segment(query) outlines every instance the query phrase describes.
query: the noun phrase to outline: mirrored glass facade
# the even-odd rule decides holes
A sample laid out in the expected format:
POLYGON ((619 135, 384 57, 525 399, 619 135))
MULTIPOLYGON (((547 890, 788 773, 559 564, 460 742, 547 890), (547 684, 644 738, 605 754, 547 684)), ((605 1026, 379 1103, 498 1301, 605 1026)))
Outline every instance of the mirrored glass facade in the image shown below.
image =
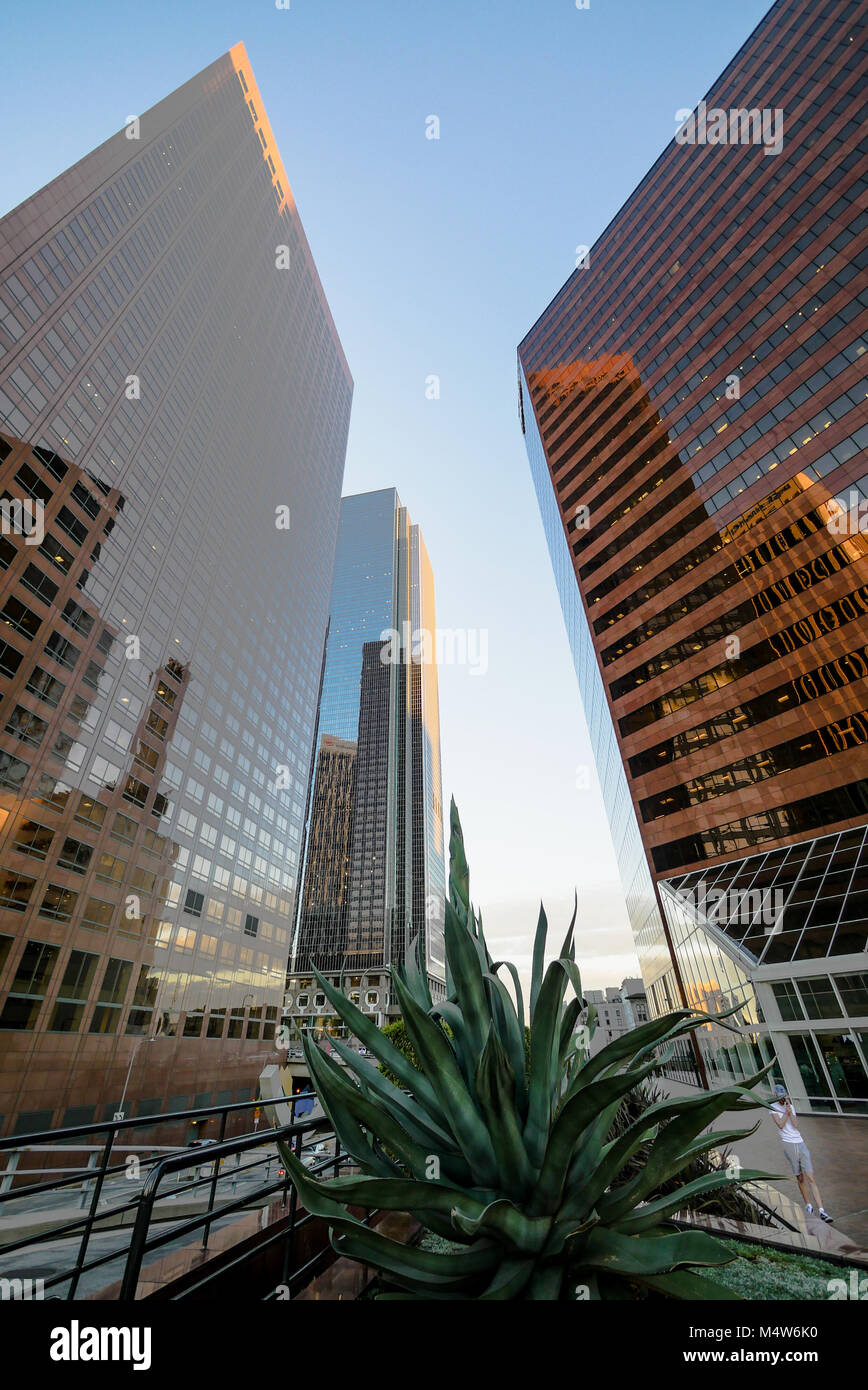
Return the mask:
POLYGON ((394 488, 343 498, 322 685, 316 764, 306 842, 305 869, 293 966, 287 989, 286 1014, 316 1028, 332 1027, 310 972, 312 964, 365 1001, 365 1008, 383 1018, 398 1011, 389 990, 389 966, 402 960, 414 937, 420 938, 432 990, 442 996, 445 982, 443 931, 445 878, 433 576, 420 529, 412 523, 394 488))
POLYGON ((248 1098, 273 1050, 291 938, 352 388, 352 383, 246 53, 240 44, 0 221, 0 489, 5 507, 0 545, 0 1052, 0 1133, 22 1133, 76 1116, 103 1119, 122 1106, 127 1115, 248 1098))
MULTIPOLYGON (((788 1086, 813 1105, 778 1011, 771 982, 821 961, 827 974, 861 972, 868 963, 868 883, 847 835, 861 839, 868 817, 868 280, 868 156, 863 142, 868 44, 864 5, 778 0, 705 98, 703 111, 722 113, 714 138, 696 116, 663 153, 518 348, 520 412, 651 1006, 657 1011, 704 998, 744 1002, 741 1027, 757 1057, 772 1039, 788 1086), (700 886, 725 879, 738 900, 739 913, 706 916, 700 886), (748 878, 777 906, 771 921, 743 895, 748 878), (782 137, 772 149, 760 136, 765 111, 782 137), (811 866, 838 860, 821 889, 811 866)), ((858 1040, 847 1060, 848 1092, 830 1087, 831 1107, 853 1112, 868 1099, 868 1076, 858 1040)), ((709 1080, 733 1069, 710 1024, 702 1037, 709 1080)))

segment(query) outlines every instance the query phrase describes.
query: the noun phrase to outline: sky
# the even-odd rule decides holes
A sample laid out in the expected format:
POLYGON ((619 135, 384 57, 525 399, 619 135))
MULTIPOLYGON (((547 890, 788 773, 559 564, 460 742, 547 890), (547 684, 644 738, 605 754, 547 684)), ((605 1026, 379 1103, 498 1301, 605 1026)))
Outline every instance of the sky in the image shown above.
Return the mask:
POLYGON ((444 793, 459 804, 472 884, 495 957, 513 959, 526 977, 541 898, 558 945, 578 894, 577 957, 588 989, 614 985, 638 971, 604 809, 517 415, 516 346, 572 271, 578 246, 592 245, 675 132, 675 111, 695 106, 768 9, 764 0, 592 0, 584 10, 571 0, 291 0, 285 9, 268 0, 150 0, 145 4, 45 0, 38 6, 7 6, 0 17, 4 65, 0 213, 10 209, 238 41, 244 41, 355 382, 344 492, 395 486, 424 535, 435 575, 438 627, 467 633, 475 661, 439 669, 444 793))

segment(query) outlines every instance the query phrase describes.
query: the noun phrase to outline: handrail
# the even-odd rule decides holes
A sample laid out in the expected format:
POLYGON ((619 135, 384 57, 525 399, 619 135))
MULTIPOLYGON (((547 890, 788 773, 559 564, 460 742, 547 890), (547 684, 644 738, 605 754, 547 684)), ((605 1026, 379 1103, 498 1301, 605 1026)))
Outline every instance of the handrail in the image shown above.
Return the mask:
MULTIPOLYGON (((189 1230, 197 1229, 205 1223, 201 1218, 194 1218, 168 1234, 148 1241, 148 1233, 161 1182, 166 1175, 191 1165, 186 1155, 170 1155, 157 1163, 148 1174, 141 1192, 119 1296, 121 1301, 134 1299, 145 1253, 189 1230)), ((208 1146, 207 1163, 216 1162, 221 1158, 282 1139, 293 1140, 307 1132, 328 1130, 328 1122, 323 1116, 316 1119, 297 1122, 208 1146)), ((209 1224, 217 1217, 237 1209, 250 1199, 246 1198, 209 1212, 207 1220, 209 1224)), ((325 1167, 336 1164, 347 1157, 339 1152, 316 1167, 325 1167)), ((279 1181, 262 1191, 261 1195, 286 1187, 286 1181, 279 1181)))
MULTIPOLYGON (((93 1231, 106 1232, 134 1212, 146 1231, 150 1222, 167 1220, 163 1212, 154 1213, 155 1203, 164 1197, 159 1188, 167 1173, 195 1169, 204 1174, 172 1190, 172 1199, 194 1191, 206 1201, 205 1210, 187 1222, 172 1221, 169 1233, 148 1239, 141 1254, 196 1229, 202 1229, 202 1245, 206 1248, 213 1221, 260 1202, 282 1189, 291 1191, 290 1208, 295 1209, 295 1192, 287 1176, 275 1183, 264 1183, 255 1171, 274 1160, 274 1153, 242 1164, 241 1155, 288 1135, 300 1150, 306 1147, 305 1136, 332 1132, 326 1116, 295 1118, 297 1102, 310 1099, 310 1092, 285 1097, 291 1121, 279 1129, 250 1130, 226 1140, 227 1120, 268 1103, 262 1097, 151 1116, 91 1123, 53 1131, 42 1131, 0 1140, 0 1153, 8 1156, 5 1171, 0 1167, 0 1211, 23 1213, 35 1198, 74 1191, 81 1196, 82 1215, 50 1224, 50 1207, 39 1215, 49 1223, 0 1246, 0 1257, 55 1241, 82 1237, 70 1264, 44 1280, 45 1288, 68 1284, 64 1297, 74 1298, 82 1275, 124 1257, 117 1248, 96 1258, 86 1258, 93 1231), (123 1130, 157 1129, 183 1120, 220 1116, 220 1140, 197 1146, 128 1143, 121 1135, 123 1130), (144 1176, 143 1188, 131 1198, 100 1207, 105 1182, 127 1172, 126 1162, 111 1162, 113 1149, 149 1151, 149 1157, 140 1159, 139 1176, 144 1176), (100 1155, 100 1161, 78 1169, 47 1167, 32 1173, 47 1177, 47 1181, 27 1181, 31 1171, 17 1168, 18 1154, 27 1151, 89 1151, 91 1160, 100 1155), (235 1200, 216 1206, 219 1184, 232 1181, 234 1194, 239 1179, 254 1183, 235 1200), (230 1170, 220 1173, 221 1159, 234 1154, 240 1162, 230 1170), (103 1144, 74 1143, 97 1133, 105 1135, 103 1144), (141 1210, 143 1201, 147 1209, 147 1224, 141 1210), (26 1180, 16 1185, 18 1175, 26 1180)), ((339 1167, 348 1160, 336 1144, 337 1154, 316 1168, 339 1167)), ((57 1216, 71 1216, 69 1203, 57 1216)))
MULTIPOLYGON (((166 1112, 152 1116, 139 1116, 135 1118, 91 1123, 57 1130, 38 1131, 31 1134, 0 1138, 0 1153, 9 1149, 20 1148, 22 1138, 34 1143, 52 1140, 59 1144, 70 1138, 92 1133, 114 1132, 126 1128, 149 1128, 194 1118, 200 1119, 207 1115, 228 1113, 260 1106, 265 1103, 260 1096, 251 1100, 204 1107, 174 1112, 166 1112)), ((293 1105, 299 1101, 312 1098, 311 1092, 286 1097, 286 1102, 293 1105)))

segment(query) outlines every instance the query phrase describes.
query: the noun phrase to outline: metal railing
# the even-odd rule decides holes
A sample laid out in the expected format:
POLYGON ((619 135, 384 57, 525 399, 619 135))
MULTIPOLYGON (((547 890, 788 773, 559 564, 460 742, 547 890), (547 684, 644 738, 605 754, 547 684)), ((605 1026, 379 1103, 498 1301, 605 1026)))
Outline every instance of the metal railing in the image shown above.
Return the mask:
POLYGON ((7 1155, 6 1171, 0 1171, 0 1261, 4 1268, 13 1254, 30 1259, 44 1246, 65 1240, 73 1246, 64 1266, 40 1281, 44 1294, 74 1300, 83 1276, 123 1259, 117 1298, 134 1299, 147 1256, 172 1243, 194 1244, 201 1232, 200 1248, 207 1249, 213 1224, 276 1200, 287 1214, 236 1259, 221 1260, 219 1270, 202 1269, 197 1281, 177 1296, 185 1296, 282 1241, 282 1275, 277 1285, 289 1291, 308 1277, 331 1249, 324 1231, 322 1243, 301 1268, 292 1267, 296 1232, 316 1218, 299 1214, 295 1189, 284 1171, 271 1180, 270 1168, 278 1159, 275 1141, 284 1139, 312 1172, 337 1174, 352 1162, 340 1148, 325 1116, 296 1120, 296 1105, 311 1098, 304 1094, 280 1101, 289 1108, 290 1122, 274 1128, 253 1130, 226 1139, 227 1122, 267 1102, 254 1100, 0 1139, 0 1160, 7 1155), (124 1134, 213 1118, 219 1119, 219 1139, 192 1147, 125 1142, 124 1134), (69 1153, 83 1149, 91 1154, 87 1167, 19 1168, 20 1153, 69 1153), (140 1191, 114 1203, 105 1195, 113 1178, 130 1175, 130 1164, 117 1156, 147 1150, 152 1157, 138 1160, 134 1170, 145 1177, 140 1191), (133 1226, 128 1248, 88 1256, 94 1235, 105 1234, 121 1225, 133 1226), (58 1210, 58 1220, 51 1220, 53 1206, 77 1188, 81 1216, 58 1210), (202 1210, 180 1219, 167 1210, 170 1199, 177 1212, 179 1197, 202 1201, 202 1210), (330 1139, 335 1153, 324 1158, 310 1153, 313 1139, 330 1139), (42 1230, 31 1230, 4 1242, 2 1228, 37 1224, 44 1222, 42 1230), (168 1194, 165 1181, 194 1169, 192 1181, 175 1183, 168 1194), (102 1145, 75 1143, 104 1133, 102 1145), (235 1156, 236 1165, 223 1167, 226 1159, 235 1156), (246 1190, 236 1195, 241 1180, 246 1190), (265 1148, 258 1158, 253 1151, 265 1148))

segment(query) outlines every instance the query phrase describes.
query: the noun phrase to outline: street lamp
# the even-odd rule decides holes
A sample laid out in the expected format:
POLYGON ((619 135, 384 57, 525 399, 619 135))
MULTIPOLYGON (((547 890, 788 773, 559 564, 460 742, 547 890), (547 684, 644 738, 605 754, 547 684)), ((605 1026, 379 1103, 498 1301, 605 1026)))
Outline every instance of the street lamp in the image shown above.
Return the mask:
MULTIPOLYGON (((339 985, 341 994, 345 996, 345 987, 344 983, 346 966, 349 952, 347 950, 344 954, 340 970, 340 980, 339 985)), ((346 1029, 342 1025, 342 1034, 346 1039, 346 1029)))
POLYGON ((133 1064, 140 1046, 145 1042, 151 1043, 155 1041, 155 1037, 151 1036, 146 1038, 139 1038, 133 1048, 123 1088, 118 1110, 114 1112, 113 1119, 117 1121, 125 1119, 124 1102, 133 1064))
POLYGON ((247 999, 254 1001, 256 997, 254 993, 248 992, 242 998, 239 1006, 241 1015, 242 1033, 239 1039, 239 1047, 234 1057, 235 1062, 241 1061, 244 1056, 244 1044, 246 1040, 244 1028, 244 1017, 247 999))

